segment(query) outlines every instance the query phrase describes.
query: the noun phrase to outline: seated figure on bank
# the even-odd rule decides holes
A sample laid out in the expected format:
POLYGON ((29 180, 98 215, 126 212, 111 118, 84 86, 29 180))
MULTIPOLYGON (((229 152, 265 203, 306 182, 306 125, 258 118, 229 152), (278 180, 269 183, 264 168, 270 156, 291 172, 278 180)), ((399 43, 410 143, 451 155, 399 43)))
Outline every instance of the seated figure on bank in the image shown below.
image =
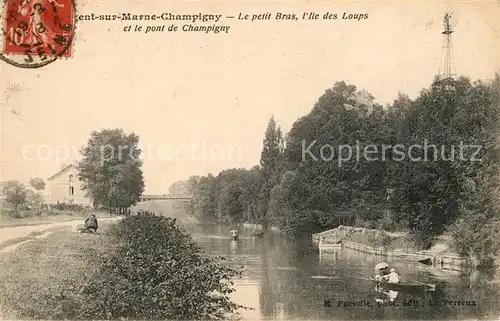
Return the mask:
POLYGON ((85 221, 85 228, 87 231, 95 233, 97 231, 98 227, 97 218, 96 220, 95 214, 91 214, 85 221))

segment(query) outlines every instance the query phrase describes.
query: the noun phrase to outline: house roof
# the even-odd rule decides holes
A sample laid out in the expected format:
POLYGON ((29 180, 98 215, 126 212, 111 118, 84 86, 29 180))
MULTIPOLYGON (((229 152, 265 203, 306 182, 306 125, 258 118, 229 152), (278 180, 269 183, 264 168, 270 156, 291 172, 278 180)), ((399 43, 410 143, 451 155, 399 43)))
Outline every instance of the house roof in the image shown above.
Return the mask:
POLYGON ((73 168, 77 169, 76 168, 73 164, 71 164, 65 167, 61 170, 47 179, 47 180, 51 180, 56 177, 65 172, 69 169, 73 167, 73 168))

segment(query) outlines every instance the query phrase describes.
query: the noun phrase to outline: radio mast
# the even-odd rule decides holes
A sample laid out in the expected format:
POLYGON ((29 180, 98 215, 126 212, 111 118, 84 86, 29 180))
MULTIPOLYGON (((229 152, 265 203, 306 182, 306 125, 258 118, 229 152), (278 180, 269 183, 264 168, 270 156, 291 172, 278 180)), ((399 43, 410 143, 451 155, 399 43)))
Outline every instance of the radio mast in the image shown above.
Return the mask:
POLYGON ((442 33, 444 36, 443 42, 441 59, 439 71, 439 81, 453 81, 456 74, 453 51, 452 37, 451 35, 454 31, 453 29, 456 23, 451 21, 451 13, 446 12, 443 18, 444 31, 442 33))

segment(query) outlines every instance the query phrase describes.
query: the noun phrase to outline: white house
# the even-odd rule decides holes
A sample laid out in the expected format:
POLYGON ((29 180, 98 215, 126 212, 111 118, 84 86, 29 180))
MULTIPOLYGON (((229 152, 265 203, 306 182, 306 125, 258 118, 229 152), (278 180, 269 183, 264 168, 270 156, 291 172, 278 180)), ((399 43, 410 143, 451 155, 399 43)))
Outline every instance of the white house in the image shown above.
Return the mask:
POLYGON ((50 192, 48 203, 52 204, 61 203, 90 206, 92 205, 91 199, 85 195, 85 191, 81 190, 81 183, 78 178, 78 169, 73 165, 69 165, 63 167, 59 172, 48 178, 49 184, 48 188, 50 192))

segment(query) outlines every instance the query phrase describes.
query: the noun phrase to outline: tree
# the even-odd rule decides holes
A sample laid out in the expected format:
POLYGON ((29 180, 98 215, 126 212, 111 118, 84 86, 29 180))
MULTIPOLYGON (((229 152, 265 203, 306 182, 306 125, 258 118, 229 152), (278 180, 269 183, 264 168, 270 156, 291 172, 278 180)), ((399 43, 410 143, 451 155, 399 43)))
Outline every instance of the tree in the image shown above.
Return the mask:
POLYGON ((254 223, 259 220, 258 202, 257 201, 261 187, 265 180, 260 166, 254 166, 251 170, 241 169, 232 169, 224 170, 215 177, 211 174, 201 177, 191 177, 188 181, 192 197, 189 203, 189 209, 192 214, 203 221, 215 221, 227 223, 240 223, 246 221, 254 223))
POLYGON ((399 141, 406 145, 421 144, 426 140, 437 147, 427 147, 412 156, 430 160, 417 162, 406 159, 402 162, 394 163, 392 169, 392 185, 396 187, 395 196, 392 201, 399 219, 408 221, 418 241, 424 247, 432 246, 433 237, 441 234, 458 219, 463 223, 466 215, 472 215, 476 210, 479 216, 482 212, 470 197, 477 194, 468 187, 471 181, 477 186, 484 184, 486 176, 494 176, 498 165, 498 125, 499 121, 498 80, 488 85, 481 82, 471 83, 469 79, 462 77, 453 83, 453 91, 436 85, 427 90, 423 90, 414 102, 401 109, 406 126, 400 128, 399 141), (471 149, 464 151, 465 159, 461 159, 459 148, 461 144, 481 147, 480 154, 475 156, 483 161, 475 161, 471 159, 471 149))
POLYGON ((191 195, 193 194, 196 187, 201 178, 200 176, 190 176, 188 180, 187 181, 187 186, 189 195, 191 195))
POLYGON ((169 187, 169 194, 172 195, 180 196, 187 195, 191 195, 190 186, 190 182, 188 181, 178 181, 174 183, 169 187))
POLYGON ((284 149, 284 142, 283 135, 281 129, 277 124, 273 117, 271 117, 268 124, 263 142, 263 148, 261 154, 260 164, 264 172, 269 176, 274 174, 278 172, 281 168, 283 159, 282 157, 284 149))
POLYGON ((169 188, 168 191, 169 191, 169 195, 176 196, 190 196, 192 197, 200 181, 201 177, 202 176, 191 176, 186 180, 178 181, 173 183, 169 188))
POLYGON ((201 221, 211 221, 216 220, 217 216, 217 203, 216 186, 215 177, 210 174, 207 176, 201 177, 197 182, 188 206, 190 213, 197 217, 201 221))
POLYGON ((243 212, 244 214, 243 190, 241 183, 236 181, 231 183, 223 188, 221 191, 218 204, 218 214, 230 221, 228 223, 242 223, 244 219, 243 212))
POLYGON ((260 221, 258 197, 262 186, 265 182, 265 178, 262 170, 260 166, 256 165, 250 170, 245 172, 245 175, 243 179, 243 197, 244 206, 246 210, 246 220, 251 223, 257 223, 260 221))
POLYGON ((27 190, 27 204, 30 209, 36 208, 34 209, 40 209, 40 208, 43 203, 43 196, 36 192, 31 190, 27 190))
POLYGON ((86 146, 83 147, 81 152, 82 158, 78 165, 79 173, 79 178, 82 183, 82 187, 89 195, 93 199, 95 204, 107 207, 110 211, 117 210, 122 213, 127 208, 137 203, 144 190, 144 181, 141 168, 142 162, 139 158, 141 151, 138 147, 139 137, 133 133, 127 135, 122 129, 106 129, 99 132, 93 132, 86 146))
POLYGON ((268 123, 263 142, 263 148, 261 154, 260 165, 261 165, 265 180, 262 185, 258 194, 256 203, 257 215, 260 224, 262 224, 264 228, 268 228, 267 215, 271 190, 279 181, 280 172, 281 172, 283 168, 284 139, 281 129, 277 124, 273 117, 271 117, 268 123))
POLYGON ((294 234, 304 233, 308 228, 315 229, 319 227, 330 228, 343 222, 355 222, 363 211, 370 214, 366 219, 375 220, 373 208, 384 200, 386 187, 385 177, 387 169, 387 164, 380 154, 378 160, 369 160, 355 154, 358 147, 361 151, 367 145, 379 146, 389 143, 390 138, 387 121, 387 113, 381 106, 376 104, 372 95, 344 82, 338 82, 320 97, 311 112, 294 123, 287 137, 285 156, 288 169, 293 171, 293 178, 283 190, 289 209, 293 215, 286 215, 288 230, 294 234), (315 224, 304 225, 304 218, 311 214, 311 221, 315 224))
POLYGON ((25 185, 16 180, 11 181, 7 181, 3 187, 2 191, 5 196, 5 200, 12 210, 12 213, 16 218, 19 214, 19 210, 21 206, 26 204, 28 195, 28 192, 25 185))
POLYGON ((469 138, 472 143, 482 146, 481 162, 468 162, 464 164, 456 171, 461 178, 463 191, 457 220, 448 227, 454 247, 461 255, 468 256, 475 266, 490 266, 500 250, 500 221, 499 196, 500 186, 499 182, 500 174, 499 154, 500 144, 498 135, 500 116, 500 78, 498 74, 489 85, 478 81, 471 89, 467 98, 471 105, 461 110, 457 116, 460 121, 468 124, 464 129, 471 132, 469 138))
POLYGON ((279 227, 288 213, 287 208, 288 205, 285 199, 283 189, 281 185, 277 185, 271 190, 270 194, 269 209, 268 213, 269 223, 273 225, 279 227))
POLYGON ((44 180, 42 178, 38 177, 33 177, 35 178, 31 178, 29 184, 30 182, 30 186, 32 186, 35 190, 40 191, 45 189, 46 184, 44 180))
POLYGON ((320 97, 310 112, 296 121, 287 135, 285 150, 281 130, 272 117, 268 123, 261 155, 261 176, 254 176, 253 180, 236 170, 224 170, 215 181, 214 201, 219 205, 221 195, 227 199, 226 187, 232 182, 241 182, 243 203, 251 205, 256 221, 265 226, 269 223, 276 225, 287 234, 297 236, 340 225, 355 225, 409 230, 420 248, 431 247, 435 236, 451 231, 458 251, 479 261, 490 260, 500 247, 497 235, 500 220, 493 195, 498 194, 499 186, 488 181, 498 181, 500 164, 500 76, 496 75, 494 80, 473 82, 464 77, 452 82, 452 89, 437 83, 422 91, 414 101, 400 92, 392 104, 385 109, 375 103, 372 95, 344 82, 338 82, 320 97), (362 150, 369 145, 378 147, 375 161, 362 150), (359 149, 363 154, 358 155, 334 148, 343 146, 359 149), (459 147, 462 143, 468 145, 462 156, 459 147), (479 154, 473 155, 477 147, 481 147, 479 154))
POLYGON ((38 209, 40 208, 43 202, 43 195, 41 195, 41 191, 45 189, 46 184, 44 180, 39 177, 35 177, 30 179, 29 183, 32 188, 35 189, 35 192, 31 191, 28 191, 27 201, 31 205, 29 206, 33 206, 38 209))

